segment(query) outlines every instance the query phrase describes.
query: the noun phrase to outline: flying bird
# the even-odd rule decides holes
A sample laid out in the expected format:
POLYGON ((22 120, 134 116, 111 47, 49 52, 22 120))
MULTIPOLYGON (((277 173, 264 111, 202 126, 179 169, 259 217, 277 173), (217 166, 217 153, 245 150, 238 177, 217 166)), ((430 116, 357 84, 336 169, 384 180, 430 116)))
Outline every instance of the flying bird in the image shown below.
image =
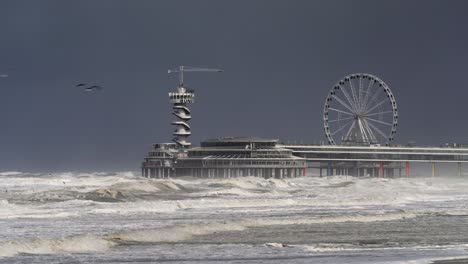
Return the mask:
POLYGON ((101 86, 97 85, 93 85, 89 86, 88 84, 84 83, 80 83, 75 86, 76 87, 83 87, 85 91, 89 91, 88 92, 95 90, 101 90, 104 88, 101 86))
POLYGON ((86 87, 85 90, 87 91, 100 90, 98 91, 103 90, 103 87, 97 85, 93 85, 93 86, 86 87))

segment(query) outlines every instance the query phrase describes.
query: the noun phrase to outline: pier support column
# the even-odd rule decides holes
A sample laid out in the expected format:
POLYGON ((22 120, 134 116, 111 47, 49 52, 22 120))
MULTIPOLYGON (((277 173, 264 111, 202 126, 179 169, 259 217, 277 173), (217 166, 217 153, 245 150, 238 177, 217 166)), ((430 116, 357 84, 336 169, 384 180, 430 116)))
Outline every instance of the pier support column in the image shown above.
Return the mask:
POLYGON ((432 162, 432 177, 436 176, 435 175, 435 162, 432 162))
POLYGON ((409 177, 409 161, 406 161, 405 169, 405 173, 406 177, 409 177))
POLYGON ((331 176, 331 169, 332 171, 331 167, 331 164, 332 163, 328 162, 327 172, 327 176, 331 176))
POLYGON ((462 166, 461 162, 458 162, 458 176, 461 176, 462 174, 462 166))
POLYGON ((380 164, 379 173, 379 177, 383 177, 384 176, 383 163, 381 160, 380 164))

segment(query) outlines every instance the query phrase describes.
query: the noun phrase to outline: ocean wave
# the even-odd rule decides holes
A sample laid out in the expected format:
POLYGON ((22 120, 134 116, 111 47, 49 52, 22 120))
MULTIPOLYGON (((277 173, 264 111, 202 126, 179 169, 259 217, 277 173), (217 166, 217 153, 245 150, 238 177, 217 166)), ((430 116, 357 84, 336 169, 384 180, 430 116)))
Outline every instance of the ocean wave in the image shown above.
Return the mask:
POLYGON ((144 243, 167 243, 184 241, 188 241, 197 236, 208 235, 221 232, 245 231, 252 228, 281 225, 304 225, 322 223, 355 222, 368 222, 398 220, 418 216, 414 214, 406 212, 393 212, 379 215, 359 215, 330 217, 291 219, 287 218, 265 219, 244 219, 229 221, 219 221, 183 224, 162 227, 160 228, 132 230, 124 230, 101 236, 91 235, 85 235, 73 236, 56 239, 36 239, 28 241, 18 241, 0 242, 0 257, 10 257, 20 253, 41 254, 55 254, 65 252, 81 252, 104 251, 113 246, 123 243, 133 242, 144 243))
POLYGON ((8 172, 0 172, 0 176, 14 176, 23 175, 24 173, 16 171, 10 171, 8 172))
POLYGON ((117 190, 110 188, 101 188, 90 191, 85 191, 87 192, 72 190, 53 190, 40 192, 27 195, 21 198, 23 200, 37 202, 59 202, 73 200, 87 200, 99 202, 116 202, 125 200, 125 195, 121 192, 117 190))
POLYGON ((41 206, 36 206, 22 205, 10 203, 6 200, 0 200, 0 219, 30 218, 62 218, 74 216, 78 216, 78 213, 67 210, 63 208, 49 208, 41 206))
POLYGON ((171 212, 181 209, 211 210, 244 208, 253 210, 261 207, 286 210, 285 207, 344 207, 348 208, 371 205, 395 205, 425 201, 453 201, 459 199, 467 199, 466 192, 468 181, 464 180, 421 178, 382 179, 378 178, 369 178, 365 179, 341 176, 324 178, 305 177, 288 179, 265 179, 257 177, 247 177, 220 179, 200 179, 189 177, 170 179, 146 179, 129 172, 117 173, 63 173, 33 177, 30 173, 26 178, 16 177, 14 173, 8 172, 4 176, 0 193, 0 200, 8 201, 8 206, 0 204, 0 217, 34 217, 51 213, 51 217, 58 215, 66 215, 66 211, 75 213, 74 204, 65 202, 79 200, 99 203, 82 208, 75 212, 80 214, 95 213, 138 213, 171 212), (44 204, 58 203, 55 207, 64 205, 59 213, 57 209, 49 210, 44 204))
POLYGON ((421 251, 428 250, 426 251, 441 250, 463 250, 467 248, 467 244, 449 245, 415 245, 411 246, 407 245, 403 247, 397 244, 393 245, 387 245, 383 244, 378 247, 373 247, 359 246, 355 244, 349 243, 334 244, 328 243, 319 243, 321 244, 305 245, 298 245, 290 244, 284 246, 294 248, 300 248, 305 251, 312 252, 332 252, 355 251, 371 251, 394 250, 414 250, 421 251))
POLYGON ((80 236, 74 236, 57 239, 36 239, 28 241, 20 241, 0 242, 0 257, 11 257, 20 253, 37 254, 55 254, 67 252, 73 253, 96 252, 106 251, 110 247, 116 245, 116 242, 110 241, 98 236, 88 235, 82 235, 80 236))
POLYGON ((134 242, 173 242, 189 240, 194 236, 213 234, 218 232, 241 231, 251 228, 281 225, 306 225, 328 223, 361 222, 370 222, 391 221, 417 217, 415 213, 399 211, 401 212, 393 212, 375 215, 357 215, 311 218, 301 218, 297 219, 291 218, 247 219, 232 221, 228 221, 204 223, 188 224, 156 229, 132 230, 115 233, 107 236, 106 237, 112 240, 134 242))

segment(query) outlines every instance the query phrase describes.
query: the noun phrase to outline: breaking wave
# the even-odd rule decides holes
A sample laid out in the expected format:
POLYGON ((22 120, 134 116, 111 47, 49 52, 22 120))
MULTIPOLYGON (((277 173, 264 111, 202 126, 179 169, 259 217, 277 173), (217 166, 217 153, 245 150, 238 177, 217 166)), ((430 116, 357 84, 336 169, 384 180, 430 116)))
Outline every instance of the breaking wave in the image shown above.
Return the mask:
POLYGON ((110 247, 116 245, 116 243, 97 236, 87 235, 83 235, 81 236, 75 236, 59 239, 36 239, 29 241, 22 241, 0 242, 0 257, 11 257, 20 253, 37 254, 57 254, 67 252, 73 253, 96 252, 106 251, 110 247))
POLYGON ((375 215, 358 215, 330 217, 294 219, 287 218, 267 219, 246 219, 235 221, 228 221, 205 223, 190 224, 168 227, 164 228, 126 231, 113 234, 106 236, 113 240, 122 241, 145 242, 172 242, 188 240, 194 236, 212 234, 217 232, 242 231, 250 228, 271 226, 292 225, 304 225, 328 223, 361 222, 369 222, 390 221, 417 217, 416 214, 408 212, 392 212, 388 213, 375 215))
POLYGON ((395 220, 416 217, 415 214, 403 212, 393 212, 380 215, 363 215, 332 217, 325 217, 314 219, 245 219, 234 221, 222 221, 206 223, 196 223, 177 225, 151 229, 121 231, 101 236, 89 235, 72 236, 58 239, 37 239, 26 241, 18 241, 0 242, 0 257, 10 257, 20 253, 39 254, 56 254, 66 252, 89 252, 104 251, 115 245, 127 242, 154 243, 163 242, 167 243, 185 241, 191 240, 194 236, 208 235, 220 232, 224 232, 243 231, 251 228, 282 225, 303 225, 321 223, 362 222, 370 222, 395 220))
POLYGON ((33 174, 15 172, 0 173, 2 180, 2 187, 0 187, 0 218, 15 218, 64 217, 89 214, 109 214, 160 213, 191 209, 200 210, 239 208, 256 209, 261 207, 268 208, 311 206, 316 207, 355 207, 371 205, 391 205, 427 201, 456 200, 461 197, 466 198, 467 183, 448 179, 405 178, 401 179, 387 179, 371 178, 364 179, 349 177, 315 178, 273 179, 249 177, 222 179, 199 179, 193 178, 161 179, 145 179, 130 172, 120 173, 89 173, 33 174))
MULTIPOLYGON (((415 178, 390 179, 341 177, 319 178, 269 179, 250 177, 219 179, 199 179, 191 177, 172 179, 145 179, 131 172, 115 173, 73 173, 41 174, 14 172, 0 173, 2 184, 0 191, 0 219, 6 223, 11 219, 19 219, 27 224, 42 218, 46 221, 62 221, 51 218, 94 219, 87 216, 102 219, 110 219, 107 227, 87 230, 77 229, 72 232, 58 232, 53 235, 60 238, 47 238, 42 235, 35 239, 23 240, 11 231, 12 241, 0 241, 0 257, 14 256, 20 253, 37 254, 59 254, 65 252, 88 252, 105 251, 111 247, 128 243, 170 243, 190 240, 198 236, 210 235, 220 232, 240 232, 262 227, 296 225, 310 225, 327 223, 395 221, 423 216, 443 215, 447 218, 468 215, 468 208, 458 201, 466 201, 468 182, 459 179, 415 178), (125 223, 127 219, 156 220, 134 226, 129 224, 133 229, 115 230, 114 216, 125 223), (441 200, 447 207, 423 206, 441 200), (67 236, 67 234, 91 233, 87 235, 67 236)), ((346 249, 311 244, 303 249, 310 251, 338 251, 346 249)), ((285 247, 279 243, 269 243, 269 247, 285 247)))

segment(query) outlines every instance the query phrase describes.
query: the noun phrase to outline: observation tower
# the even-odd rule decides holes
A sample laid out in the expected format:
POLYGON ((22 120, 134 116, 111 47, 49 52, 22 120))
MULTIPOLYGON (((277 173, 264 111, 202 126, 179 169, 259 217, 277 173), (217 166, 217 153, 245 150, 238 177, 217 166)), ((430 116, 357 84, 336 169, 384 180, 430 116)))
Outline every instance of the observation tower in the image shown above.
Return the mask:
POLYGON ((186 66, 180 66, 177 68, 172 70, 168 70, 168 73, 179 73, 179 84, 177 88, 176 92, 170 92, 169 95, 170 102, 173 104, 173 115, 178 119, 171 123, 175 126, 174 136, 173 140, 177 145, 179 153, 183 153, 188 148, 192 145, 187 139, 191 134, 190 127, 187 122, 191 119, 191 113, 186 104, 194 102, 195 94, 194 90, 184 87, 184 82, 183 78, 184 72, 223 72, 219 69, 198 68, 186 66))
POLYGON ((187 106, 188 103, 193 103, 195 95, 194 91, 184 88, 183 84, 178 87, 176 92, 170 92, 169 95, 170 102, 173 104, 173 115, 178 119, 171 123, 175 126, 175 130, 173 134, 174 136, 173 140, 177 145, 180 151, 190 147, 191 143, 187 141, 187 137, 191 135, 190 127, 187 122, 191 119, 191 114, 189 109, 187 106))

